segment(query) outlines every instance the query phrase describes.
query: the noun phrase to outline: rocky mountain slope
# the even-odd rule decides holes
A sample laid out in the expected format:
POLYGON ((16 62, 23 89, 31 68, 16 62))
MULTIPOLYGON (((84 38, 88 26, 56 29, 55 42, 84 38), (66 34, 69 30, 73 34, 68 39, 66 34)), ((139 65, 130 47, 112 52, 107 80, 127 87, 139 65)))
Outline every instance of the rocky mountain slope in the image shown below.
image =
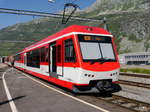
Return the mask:
MULTIPOLYGON (((96 2, 90 7, 84 10, 77 13, 78 16, 87 17, 101 18, 105 16, 107 19, 110 32, 115 36, 116 40, 117 48, 119 53, 134 52, 145 52, 150 51, 150 0, 96 0, 96 2)), ((39 19, 38 19, 25 23, 17 24, 0 30, 0 55, 9 55, 16 52, 26 46, 36 41, 38 41, 45 37, 54 33, 72 24, 85 25, 96 26, 100 26, 101 23, 90 22, 74 21, 70 21, 68 24, 64 25, 61 24, 61 19, 43 18, 39 19)))
POLYGON ((122 11, 133 10, 148 9, 149 9, 150 5, 150 0, 96 0, 96 2, 90 7, 86 9, 86 12, 89 12, 94 11, 98 9, 99 9, 99 13, 115 12, 122 11))

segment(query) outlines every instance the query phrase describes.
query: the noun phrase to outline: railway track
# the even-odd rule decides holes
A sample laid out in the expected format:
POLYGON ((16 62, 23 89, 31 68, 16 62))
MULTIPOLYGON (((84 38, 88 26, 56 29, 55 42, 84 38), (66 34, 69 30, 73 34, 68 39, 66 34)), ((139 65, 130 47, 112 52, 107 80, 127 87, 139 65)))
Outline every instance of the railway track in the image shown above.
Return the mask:
MULTIPOLYGON (((96 97, 98 96, 94 97, 101 100, 103 100, 109 103, 119 105, 117 106, 123 107, 136 112, 150 112, 150 104, 148 103, 146 103, 139 101, 129 98, 124 97, 119 95, 114 95, 114 94, 110 97, 96 97)), ((119 80, 120 84, 125 85, 131 86, 144 88, 146 89, 150 89, 150 84, 141 83, 137 82, 128 81, 124 80, 119 80)), ((150 76, 142 74, 135 74, 121 73, 121 75, 132 77, 143 78, 150 79, 150 76)))
MULTIPOLYGON (((142 96, 142 95, 140 92, 139 95, 136 93, 138 93, 138 91, 142 89, 143 91, 144 89, 143 94, 145 90, 146 91, 149 91, 150 93, 150 75, 146 74, 142 74, 130 73, 120 73, 120 79, 119 81, 122 87, 124 88, 124 86, 126 87, 130 87, 130 89, 132 89, 132 87, 135 92, 135 98, 131 99, 131 96, 127 95, 128 96, 124 96, 122 97, 121 95, 122 99, 124 99, 126 102, 125 103, 129 102, 129 104, 124 104, 124 103, 123 101, 123 106, 126 105, 133 110, 141 112, 150 112, 150 106, 149 101, 144 101, 144 99, 142 99, 143 97, 147 97, 145 96, 142 96), (137 98, 137 94, 138 95, 138 96, 137 98), (128 97, 130 98, 125 98, 128 97), (148 103, 143 103, 146 102, 148 103), (140 99, 139 97, 141 97, 140 99), (143 100, 140 100, 141 99, 143 100)), ((120 98, 120 96, 119 96, 115 96, 113 97, 120 98)), ((147 99, 147 100, 149 99, 149 95, 148 94, 147 99)), ((120 100, 117 101, 119 102, 115 101, 118 103, 120 103, 120 100)))
POLYGON ((140 87, 147 89, 150 89, 150 84, 146 84, 142 83, 134 82, 129 81, 119 80, 119 83, 125 85, 133 86, 140 87))
POLYGON ((103 100, 113 104, 115 104, 119 106, 123 107, 136 112, 150 112, 150 104, 145 103, 141 102, 135 100, 122 97, 121 96, 113 95, 113 96, 109 98, 110 97, 106 98, 101 98, 99 99, 103 99, 103 100))
MULTIPOLYGON (((125 108, 132 112, 150 112, 150 104, 145 103, 130 99, 122 97, 115 95, 108 95, 104 94, 106 95, 92 94, 93 95, 86 94, 88 95, 76 95, 74 96, 83 100, 93 104, 99 106, 99 102, 106 102, 110 104, 115 105, 120 107, 125 108)), ((71 93, 71 95, 75 95, 73 94, 71 93)))
POLYGON ((123 76, 135 77, 144 78, 150 78, 150 74, 142 74, 134 73, 130 73, 120 72, 120 75, 123 76))
POLYGON ((150 87, 150 74, 142 74, 128 73, 120 73, 119 79, 121 84, 129 85, 134 86, 145 88, 149 89, 150 87))

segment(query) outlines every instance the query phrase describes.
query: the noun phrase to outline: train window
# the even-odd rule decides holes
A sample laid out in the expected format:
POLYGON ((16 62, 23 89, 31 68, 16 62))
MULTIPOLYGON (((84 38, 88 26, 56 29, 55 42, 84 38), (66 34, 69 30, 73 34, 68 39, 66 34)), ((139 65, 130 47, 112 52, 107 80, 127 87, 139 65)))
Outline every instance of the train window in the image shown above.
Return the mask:
POLYGON ((40 68, 40 55, 39 50, 34 50, 27 53, 27 66, 33 67, 40 68))
POLYGON ((45 62, 45 47, 42 47, 40 50, 41 62, 45 62))
POLYGON ((14 57, 16 61, 22 60, 21 59, 21 55, 17 54, 19 55, 17 55, 14 57))
POLYGON ((115 57, 112 44, 108 43, 100 43, 100 45, 103 57, 106 57, 111 59, 115 59, 115 57))
MULTIPOLYGON (((111 38, 106 36, 101 36, 89 35, 85 35, 79 34, 78 37, 80 47, 82 55, 83 61, 89 61, 94 62, 92 61, 99 62, 104 60, 115 61, 116 61, 115 53, 113 47, 111 38)), ((126 58, 128 58, 127 56, 126 58)))
POLYGON ((74 48, 73 41, 72 39, 67 39, 69 40, 65 40, 65 62, 75 62, 76 61, 75 52, 74 48))
POLYGON ((102 58, 101 51, 99 49, 99 44, 97 43, 87 43, 83 42, 81 43, 80 44, 82 53, 83 59, 93 59, 102 58))
POLYGON ((45 49, 45 54, 46 62, 48 62, 48 48, 45 49))
POLYGON ((57 62, 60 63, 61 63, 61 45, 58 45, 57 50, 58 54, 57 52, 57 62))

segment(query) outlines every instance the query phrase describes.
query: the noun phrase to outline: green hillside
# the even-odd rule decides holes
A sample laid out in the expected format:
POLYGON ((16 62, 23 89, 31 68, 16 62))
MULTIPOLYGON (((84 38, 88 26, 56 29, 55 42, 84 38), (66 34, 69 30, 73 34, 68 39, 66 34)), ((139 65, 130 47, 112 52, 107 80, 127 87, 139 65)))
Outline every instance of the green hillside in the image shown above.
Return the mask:
POLYGON ((17 24, 0 30, 0 42, 1 43, 1 41, 5 41, 0 45, 0 55, 10 55, 15 53, 19 51, 25 47, 31 44, 32 43, 39 41, 44 38, 57 32, 73 24, 84 25, 88 25, 92 24, 89 22, 83 23, 85 22, 75 21, 71 21, 67 24, 64 24, 66 25, 61 24, 61 19, 44 18, 40 18, 42 19, 39 19, 26 23, 17 24), (21 42, 19 41, 25 41, 25 43, 21 42), (4 42, 7 41, 9 41, 10 42, 4 42), (20 42, 17 42, 18 41, 20 42))
MULTIPOLYGON (((119 53, 135 52, 139 52, 150 51, 150 11, 148 5, 143 5, 143 0, 134 0, 137 1, 133 4, 134 3, 129 0, 125 1, 121 0, 111 0, 111 2, 108 2, 104 0, 97 0, 95 4, 83 11, 80 11, 75 14, 82 17, 89 17, 98 18, 107 17, 108 24, 109 30, 115 37, 115 41, 117 45, 117 49, 119 53), (112 8, 108 8, 111 4, 112 8), (103 7, 99 7, 102 5, 103 3, 103 7), (99 2, 102 1, 104 2, 99 2)), ((73 24, 94 26, 103 27, 103 26, 99 25, 102 23, 91 22, 75 21, 69 21, 67 24, 63 25, 61 23, 61 19, 45 18, 41 18, 26 23, 22 23, 11 26, 0 30, 0 55, 10 55, 15 53, 19 51, 25 47, 48 36, 49 35, 53 34, 64 28, 73 24)))

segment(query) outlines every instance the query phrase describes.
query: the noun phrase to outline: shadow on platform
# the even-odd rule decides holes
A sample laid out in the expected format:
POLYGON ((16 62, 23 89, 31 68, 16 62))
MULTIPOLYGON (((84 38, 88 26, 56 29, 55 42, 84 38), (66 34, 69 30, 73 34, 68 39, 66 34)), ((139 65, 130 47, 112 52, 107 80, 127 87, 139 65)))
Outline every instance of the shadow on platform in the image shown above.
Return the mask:
POLYGON ((0 102, 0 106, 4 104, 6 104, 12 101, 14 101, 22 98, 26 96, 20 96, 13 98, 13 99, 0 102))

